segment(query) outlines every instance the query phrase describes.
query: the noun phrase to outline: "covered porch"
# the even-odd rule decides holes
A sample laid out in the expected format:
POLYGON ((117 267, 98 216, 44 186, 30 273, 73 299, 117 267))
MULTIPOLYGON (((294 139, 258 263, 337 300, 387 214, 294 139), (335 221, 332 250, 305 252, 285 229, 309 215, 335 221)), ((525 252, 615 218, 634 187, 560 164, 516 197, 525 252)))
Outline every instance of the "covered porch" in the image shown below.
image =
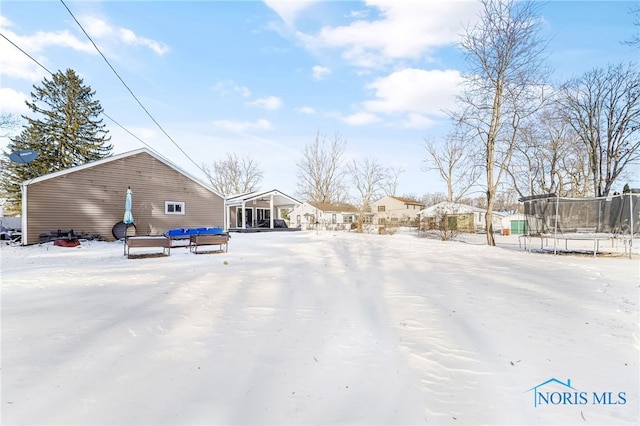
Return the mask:
POLYGON ((301 202, 275 189, 268 191, 259 191, 242 194, 229 197, 225 202, 225 216, 229 232, 249 232, 272 231, 283 231, 290 230, 288 222, 283 215, 282 209, 292 209, 301 204, 301 202))

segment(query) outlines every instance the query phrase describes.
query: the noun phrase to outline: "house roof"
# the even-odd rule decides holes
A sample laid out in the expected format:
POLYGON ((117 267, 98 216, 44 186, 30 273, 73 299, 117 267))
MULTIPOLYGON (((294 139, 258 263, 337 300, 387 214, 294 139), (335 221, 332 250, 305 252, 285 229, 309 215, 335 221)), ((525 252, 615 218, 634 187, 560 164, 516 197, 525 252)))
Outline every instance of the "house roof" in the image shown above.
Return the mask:
POLYGON ((408 204, 423 205, 424 205, 424 203, 420 201, 414 199, 402 197, 392 196, 389 197, 408 204))
MULTIPOLYGON (((435 214, 440 212, 444 212, 450 214, 482 213, 486 213, 488 210, 464 204, 445 201, 443 201, 420 211, 419 214, 423 217, 429 217, 435 214)), ((494 211, 493 214, 500 216, 504 216, 504 213, 494 211)))
POLYGON ((354 206, 349 204, 343 203, 326 203, 312 202, 308 202, 308 204, 324 212, 356 212, 359 210, 354 206))
POLYGON ((224 199, 224 195, 219 193, 215 189, 204 182, 194 177, 177 166, 159 154, 146 148, 141 148, 136 150, 135 150, 113 155, 97 160, 63 170, 51 173, 27 180, 23 181, 21 185, 25 186, 55 178, 69 174, 78 171, 125 158, 143 153, 147 154, 183 175, 213 193, 224 199))
POLYGON ((404 197, 390 196, 385 196, 373 202, 373 204, 378 204, 384 200, 387 199, 393 199, 401 202, 406 204, 424 206, 424 203, 420 201, 413 199, 404 197))
MULTIPOLYGON (((227 198, 225 203, 227 206, 234 205, 241 205, 247 202, 256 201, 273 196, 275 205, 280 205, 302 204, 300 201, 282 192, 275 189, 265 191, 257 191, 234 195, 227 198)), ((261 201, 267 201, 266 199, 261 201)))

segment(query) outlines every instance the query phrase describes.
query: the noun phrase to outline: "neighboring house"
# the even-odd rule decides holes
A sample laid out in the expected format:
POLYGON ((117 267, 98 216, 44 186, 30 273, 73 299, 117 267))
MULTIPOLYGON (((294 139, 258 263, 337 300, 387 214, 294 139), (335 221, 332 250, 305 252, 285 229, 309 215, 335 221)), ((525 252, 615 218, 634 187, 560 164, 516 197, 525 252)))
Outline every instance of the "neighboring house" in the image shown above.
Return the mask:
POLYGON ((299 227, 304 230, 307 229, 316 229, 317 224, 325 229, 350 229, 357 219, 357 208, 351 205, 342 203, 327 203, 305 202, 290 212, 290 222, 292 227, 299 227))
MULTIPOLYGON (((488 210, 464 204, 448 202, 444 201, 424 209, 420 211, 421 223, 424 228, 429 229, 433 229, 438 226, 438 222, 443 216, 447 217, 449 229, 456 230, 463 232, 477 232, 486 230, 485 216, 488 210)), ((505 215, 499 212, 493 212, 493 218, 492 222, 495 233, 502 230, 502 219, 505 215)))
POLYGON ((137 235, 159 235, 173 228, 208 227, 224 227, 224 197, 206 184, 192 177, 167 160, 145 148, 112 156, 85 164, 28 180, 22 183, 22 245, 38 243, 42 235, 53 232, 74 230, 74 234, 95 235, 103 240, 112 241, 116 239, 116 229, 122 229, 126 191, 130 187, 133 193, 132 212, 135 226, 128 231, 137 235))
POLYGON ((371 223, 375 225, 415 225, 418 218, 420 210, 424 208, 424 203, 413 199, 393 196, 385 196, 371 204, 371 215, 363 221, 366 223, 371 223))
POLYGON ((274 189, 269 191, 257 191, 228 197, 225 203, 225 212, 227 223, 230 231, 238 231, 252 229, 265 229, 284 228, 285 218, 284 210, 291 210, 302 203, 280 191, 274 189))

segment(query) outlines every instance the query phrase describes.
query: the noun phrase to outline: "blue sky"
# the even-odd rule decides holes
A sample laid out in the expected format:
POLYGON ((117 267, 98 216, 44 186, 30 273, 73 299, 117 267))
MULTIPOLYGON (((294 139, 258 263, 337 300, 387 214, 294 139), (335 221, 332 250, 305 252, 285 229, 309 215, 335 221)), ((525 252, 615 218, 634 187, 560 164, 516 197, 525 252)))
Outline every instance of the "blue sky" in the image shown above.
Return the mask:
MULTIPOLYGON (((347 158, 375 157, 384 166, 404 168, 399 181, 399 194, 422 194, 445 190, 436 173, 422 171, 425 157, 424 138, 441 138, 451 128, 443 109, 451 108, 465 64, 455 45, 465 23, 474 21, 478 7, 474 1, 435 1, 372 0, 364 2, 338 1, 104 1, 64 1, 128 86, 161 126, 190 158, 186 157, 146 114, 100 56, 60 1, 3 0, 0 6, 0 32, 52 71, 74 69, 95 92, 106 113, 158 152, 198 178, 203 176, 195 165, 209 164, 229 153, 253 156, 265 173, 261 189, 276 188, 295 196, 297 166, 303 147, 319 133, 330 141, 337 133, 347 142, 347 158)), ((638 59, 638 51, 620 43, 639 31, 630 10, 639 2, 623 1, 551 1, 541 4, 541 15, 544 19, 543 36, 549 40, 548 54, 554 80, 560 82, 596 67, 638 59)), ((0 37, 0 110, 17 114, 28 113, 24 104, 34 83, 39 84, 47 73, 0 37)), ((115 154, 146 146, 107 119, 115 154)), ((636 175, 632 186, 640 186, 636 175)))

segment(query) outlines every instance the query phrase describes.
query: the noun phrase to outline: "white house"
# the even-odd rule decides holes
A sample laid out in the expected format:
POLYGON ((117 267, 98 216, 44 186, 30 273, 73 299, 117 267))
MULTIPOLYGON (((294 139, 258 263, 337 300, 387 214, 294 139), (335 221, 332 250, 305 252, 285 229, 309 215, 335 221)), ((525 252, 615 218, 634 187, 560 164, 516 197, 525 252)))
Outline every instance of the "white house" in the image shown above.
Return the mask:
POLYGON ((351 205, 342 203, 327 203, 305 202, 296 207, 289 213, 290 227, 299 227, 304 230, 307 229, 316 229, 318 226, 324 229, 350 229, 352 224, 356 222, 357 216, 357 208, 351 205))
POLYGON ((371 210, 371 223, 378 225, 408 225, 415 222, 419 216, 419 212, 424 208, 424 203, 413 199, 393 196, 386 196, 372 203, 371 210))
POLYGON ((226 220, 229 230, 240 231, 251 229, 268 228, 266 229, 283 228, 284 217, 283 210, 294 208, 302 203, 298 200, 283 193, 283 192, 274 189, 267 191, 258 191, 231 196, 225 200, 226 220))

